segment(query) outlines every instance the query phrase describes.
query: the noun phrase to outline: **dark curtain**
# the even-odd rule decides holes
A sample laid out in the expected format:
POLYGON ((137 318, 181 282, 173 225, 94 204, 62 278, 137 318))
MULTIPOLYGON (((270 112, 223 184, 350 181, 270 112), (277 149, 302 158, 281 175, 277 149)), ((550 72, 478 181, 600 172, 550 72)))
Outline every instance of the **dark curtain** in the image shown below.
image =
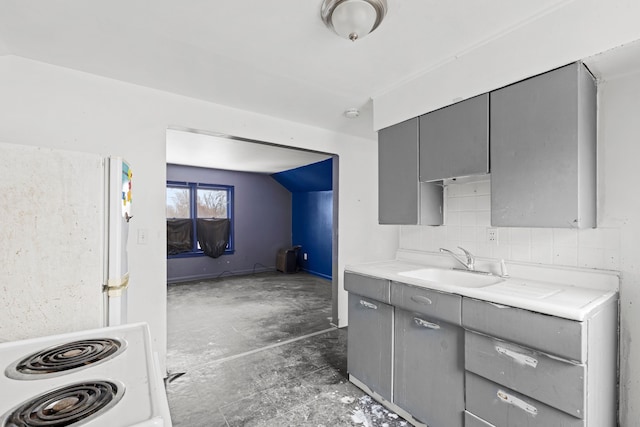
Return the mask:
POLYGON ((193 242, 192 219, 167 219, 167 255, 174 255, 185 252, 191 251, 193 247, 193 242))
POLYGON ((206 218, 208 219, 199 218, 196 223, 198 240, 200 247, 207 256, 214 258, 221 256, 224 252, 229 242, 230 228, 230 219, 224 219, 206 218))

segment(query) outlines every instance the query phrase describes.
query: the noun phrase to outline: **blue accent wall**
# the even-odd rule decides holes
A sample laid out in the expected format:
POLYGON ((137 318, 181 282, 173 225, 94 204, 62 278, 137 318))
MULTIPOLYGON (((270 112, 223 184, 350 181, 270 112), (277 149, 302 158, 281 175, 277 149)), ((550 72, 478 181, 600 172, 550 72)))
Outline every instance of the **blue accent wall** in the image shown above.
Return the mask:
POLYGON ((331 158, 323 161, 270 175, 283 186, 293 193, 298 192, 328 191, 333 189, 332 178, 332 169, 333 159, 331 158))
POLYGON ((305 271, 328 279, 332 279, 333 194, 333 158, 324 161, 270 175, 278 182, 292 193, 292 244, 303 246, 299 252, 298 264, 305 271), (308 260, 303 260, 306 252, 308 260))
POLYGON ((302 269, 308 272, 328 279, 332 279, 332 248, 333 206, 333 191, 316 191, 312 192, 297 192, 292 194, 292 241, 294 245, 301 245, 298 262, 302 269), (307 253, 307 260, 303 259, 303 253, 307 253))

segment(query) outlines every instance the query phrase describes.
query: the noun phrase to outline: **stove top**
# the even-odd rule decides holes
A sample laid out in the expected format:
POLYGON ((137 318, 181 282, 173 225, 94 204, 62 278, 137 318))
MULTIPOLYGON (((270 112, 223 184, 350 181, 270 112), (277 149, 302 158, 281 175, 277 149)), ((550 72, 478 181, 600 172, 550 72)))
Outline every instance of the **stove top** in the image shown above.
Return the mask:
POLYGON ((98 417, 113 406, 117 404, 124 395, 125 387, 122 383, 111 381, 86 381, 67 385, 36 396, 23 403, 3 416, 3 426, 11 427, 72 426, 81 426, 98 417))
POLYGON ((148 326, 144 323, 139 323, 12 342, 0 344, 0 427, 63 426, 75 427, 122 426, 130 427, 171 426, 171 422, 161 373, 151 348, 148 326))
POLYGON ((49 377, 65 375, 75 370, 91 367, 98 363, 106 361, 124 351, 127 343, 122 339, 104 338, 86 339, 73 341, 40 350, 20 360, 16 361, 5 370, 5 374, 10 378, 21 380, 35 380, 49 377))

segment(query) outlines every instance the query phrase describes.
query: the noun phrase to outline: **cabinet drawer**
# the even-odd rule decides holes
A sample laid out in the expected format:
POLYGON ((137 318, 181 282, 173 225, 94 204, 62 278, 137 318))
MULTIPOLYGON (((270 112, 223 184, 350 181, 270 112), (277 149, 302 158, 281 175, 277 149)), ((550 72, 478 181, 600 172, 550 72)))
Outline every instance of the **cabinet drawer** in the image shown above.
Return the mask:
POLYGON ((531 397, 576 417, 583 418, 586 402, 586 366, 582 364, 576 364, 556 358, 552 358, 546 355, 518 345, 467 331, 465 335, 465 369, 531 397))
POLYGON ((390 284, 388 280, 384 279, 361 275, 356 273, 344 272, 344 288, 348 291, 363 296, 387 303, 389 303, 390 299, 389 295, 390 291, 390 284))
POLYGON ((466 409, 480 418, 497 427, 512 427, 516 426, 539 427, 582 427, 586 425, 585 420, 574 417, 551 407, 543 403, 471 373, 466 372, 466 409))
POLYGON ((495 427, 495 426, 485 421, 471 413, 467 411, 465 411, 465 427, 495 427))
POLYGON ((391 282, 391 304, 398 307, 414 312, 422 314, 430 318, 442 320, 457 325, 461 325, 461 297, 457 295, 443 293, 398 282, 391 282))
POLYGON ((563 358, 580 362, 586 362, 587 356, 587 330, 586 323, 546 315, 512 307, 508 307, 468 298, 464 298, 462 304, 462 324, 466 329, 476 331, 540 350, 563 358))

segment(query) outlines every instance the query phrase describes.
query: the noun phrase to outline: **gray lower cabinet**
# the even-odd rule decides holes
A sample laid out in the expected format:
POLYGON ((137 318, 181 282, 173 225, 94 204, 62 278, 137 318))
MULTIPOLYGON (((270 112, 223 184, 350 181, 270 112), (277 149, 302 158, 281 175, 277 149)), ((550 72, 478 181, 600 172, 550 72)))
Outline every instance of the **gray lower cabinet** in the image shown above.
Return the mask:
POLYGON ((431 427, 462 427, 464 419, 464 331, 461 326, 462 299, 459 295, 449 294, 397 282, 391 282, 391 303, 395 308, 394 403, 407 411, 417 420, 431 427))
POLYGON ((344 273, 344 288, 349 292, 377 300, 389 304, 390 302, 390 281, 385 279, 347 272, 344 273))
MULTIPOLYGON (((579 419, 505 387, 468 372, 466 376, 466 403, 468 411, 478 416, 481 420, 485 420, 488 424, 498 427, 513 427, 517 426, 538 427, 575 427, 584 426, 584 420, 579 419)), ((605 424, 613 427, 616 424, 605 424)))
POLYGON ((495 426, 467 411, 465 411, 465 427, 495 427, 495 426))
POLYGON ((581 321, 566 319, 375 277, 346 272, 344 281, 348 296, 348 371, 353 381, 387 406, 412 422, 431 427, 592 427, 615 426, 617 422, 618 300, 615 294, 604 300, 581 321))
POLYGON ((587 357, 588 324, 584 322, 578 322, 553 316, 549 316, 523 309, 495 304, 469 298, 463 298, 463 324, 465 328, 487 335, 501 338, 505 340, 540 350, 570 360, 585 361, 587 357))
POLYGON ((348 299, 349 304, 348 311, 348 364, 347 368, 349 373, 385 399, 391 402, 392 396, 392 354, 393 328, 393 307, 382 302, 352 293, 350 293, 348 299))
POLYGON ((617 298, 612 297, 582 321, 575 321, 463 297, 462 306, 462 324, 465 329, 465 390, 467 418, 472 420, 470 425, 481 425, 480 420, 496 427, 526 426, 531 427, 563 426, 598 427, 616 425, 617 401, 617 298))
POLYGON ((420 116, 420 181, 430 181, 481 174, 487 174, 489 170, 489 94, 486 93, 420 116))
POLYGON ((465 351, 466 369, 494 382, 501 384, 577 418, 584 418, 586 401, 587 381, 587 373, 586 364, 573 361, 569 361, 502 340, 468 331, 465 337, 465 351))
POLYGON ((576 228, 596 227, 596 137, 597 109, 595 81, 587 69, 580 63, 574 63, 491 92, 490 96, 491 182, 491 223, 495 226, 576 228))
POLYGON ((418 177, 418 119, 415 118, 380 130, 378 134, 378 166, 379 173, 378 180, 379 200, 378 215, 380 224, 442 225, 443 219, 443 190, 442 186, 430 183, 420 183, 418 177))
POLYGON ((464 362, 463 358, 464 332, 460 326, 428 317, 422 314, 396 308, 395 321, 394 392, 394 403, 407 411, 417 420, 431 427, 462 427, 464 423, 464 362))

